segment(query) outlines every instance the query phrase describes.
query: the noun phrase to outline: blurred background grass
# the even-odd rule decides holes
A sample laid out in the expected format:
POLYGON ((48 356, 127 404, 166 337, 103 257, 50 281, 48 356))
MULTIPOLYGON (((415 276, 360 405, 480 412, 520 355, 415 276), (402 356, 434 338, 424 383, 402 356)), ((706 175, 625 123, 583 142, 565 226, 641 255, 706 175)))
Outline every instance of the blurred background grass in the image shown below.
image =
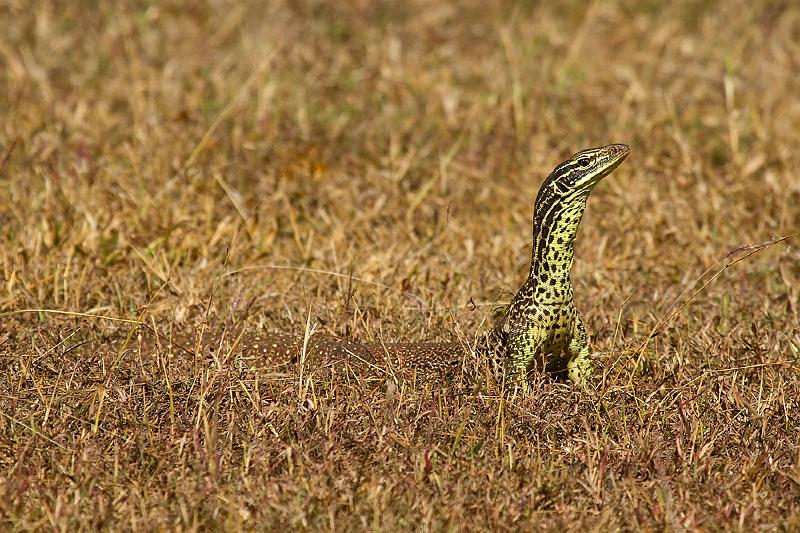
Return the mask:
POLYGON ((677 316, 639 359, 630 354, 680 293, 732 249, 800 229, 800 9, 792 2, 351 2, 1 2, 0 6, 0 351, 4 368, 0 396, 4 428, 0 441, 2 516, 16 527, 278 527, 350 529, 447 528, 712 528, 798 527, 800 448, 797 441, 800 256, 795 239, 779 244, 726 272, 677 316), (538 186, 554 165, 576 150, 612 142, 630 143, 633 155, 592 195, 576 247, 576 303, 585 317, 607 376, 598 392, 582 394, 545 380, 531 398, 511 401, 412 383, 274 371, 266 361, 191 359, 171 351, 150 355, 121 343, 132 330, 127 323, 17 310, 54 309, 149 321, 164 332, 208 317, 254 329, 302 332, 308 319, 326 332, 349 338, 391 340, 455 339, 482 330, 527 275, 532 204, 538 186))

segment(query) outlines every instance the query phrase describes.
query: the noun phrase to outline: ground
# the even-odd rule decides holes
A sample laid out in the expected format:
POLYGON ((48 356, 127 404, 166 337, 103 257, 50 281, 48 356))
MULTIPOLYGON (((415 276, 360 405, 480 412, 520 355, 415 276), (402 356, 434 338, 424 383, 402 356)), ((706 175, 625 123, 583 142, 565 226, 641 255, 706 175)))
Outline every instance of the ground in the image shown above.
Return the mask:
POLYGON ((800 8, 792 2, 590 2, 271 2, 70 2, 13 0, 0 4, 0 518, 3 529, 204 529, 757 530, 800 529, 800 237, 788 237, 800 229, 800 8), (198 334, 207 324, 230 331, 303 333, 309 327, 356 341, 471 341, 489 326, 527 274, 533 198, 550 169, 576 150, 613 142, 629 143, 632 156, 591 196, 576 246, 575 295, 597 355, 597 379, 585 392, 544 374, 533 376, 529 396, 510 397, 489 380, 475 386, 459 375, 442 384, 390 372, 360 373, 341 366, 275 365, 257 357, 179 349, 166 343, 145 351, 139 321, 162 333, 198 334))

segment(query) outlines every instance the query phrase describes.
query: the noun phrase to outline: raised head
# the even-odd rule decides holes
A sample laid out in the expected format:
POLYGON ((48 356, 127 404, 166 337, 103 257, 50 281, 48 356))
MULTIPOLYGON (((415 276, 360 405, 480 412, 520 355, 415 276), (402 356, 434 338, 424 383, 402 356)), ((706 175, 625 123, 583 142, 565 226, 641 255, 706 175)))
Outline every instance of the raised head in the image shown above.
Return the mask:
POLYGON ((570 198, 585 199, 597 184, 619 166, 628 155, 630 151, 628 146, 623 144, 613 144, 579 151, 555 168, 542 186, 540 193, 547 193, 547 189, 551 189, 549 194, 559 197, 560 202, 569 201, 570 198))
POLYGON ((606 146, 579 151, 570 158, 556 166, 542 185, 537 196, 533 220, 533 259, 531 265, 531 272, 544 271, 540 265, 546 265, 549 273, 557 264, 562 276, 568 276, 572 265, 573 252, 572 248, 585 207, 588 196, 597 184, 614 170, 629 154, 629 146, 622 144, 611 144, 606 146))

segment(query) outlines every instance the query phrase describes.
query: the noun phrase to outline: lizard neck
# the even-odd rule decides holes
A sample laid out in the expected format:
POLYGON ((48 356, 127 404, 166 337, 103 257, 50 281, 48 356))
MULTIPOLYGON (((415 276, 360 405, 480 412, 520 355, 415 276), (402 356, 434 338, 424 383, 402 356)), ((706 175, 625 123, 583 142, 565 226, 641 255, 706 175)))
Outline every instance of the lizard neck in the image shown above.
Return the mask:
POLYGON ((533 301, 539 304, 558 304, 572 301, 572 288, 570 276, 574 258, 574 244, 578 230, 586 205, 586 197, 573 198, 570 202, 557 201, 546 194, 538 196, 533 223, 533 238, 531 266, 528 282, 532 289, 531 294, 533 301))

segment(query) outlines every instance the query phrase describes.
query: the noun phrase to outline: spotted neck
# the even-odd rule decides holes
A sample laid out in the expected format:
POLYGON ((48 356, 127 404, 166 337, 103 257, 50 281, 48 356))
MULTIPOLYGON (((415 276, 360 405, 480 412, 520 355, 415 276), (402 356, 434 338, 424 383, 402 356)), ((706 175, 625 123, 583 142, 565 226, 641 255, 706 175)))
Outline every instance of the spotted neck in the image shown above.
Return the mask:
POLYGON ((552 185, 544 184, 537 197, 533 223, 533 244, 531 266, 528 282, 535 287, 532 294, 534 302, 542 304, 558 304, 572 301, 572 288, 570 276, 574 258, 574 244, 586 204, 587 195, 578 195, 565 202, 555 194, 552 185))

